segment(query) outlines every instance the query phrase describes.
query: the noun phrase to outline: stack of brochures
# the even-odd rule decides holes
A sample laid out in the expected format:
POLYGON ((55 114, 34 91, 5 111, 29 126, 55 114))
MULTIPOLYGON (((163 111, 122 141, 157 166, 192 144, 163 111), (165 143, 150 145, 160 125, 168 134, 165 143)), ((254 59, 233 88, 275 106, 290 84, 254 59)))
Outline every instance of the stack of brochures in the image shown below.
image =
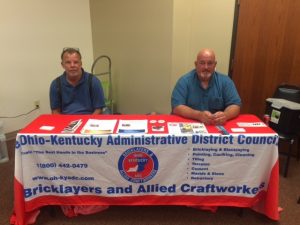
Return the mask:
POLYGON ((74 133, 77 129, 82 123, 82 120, 80 119, 72 121, 63 129, 62 133, 74 133))

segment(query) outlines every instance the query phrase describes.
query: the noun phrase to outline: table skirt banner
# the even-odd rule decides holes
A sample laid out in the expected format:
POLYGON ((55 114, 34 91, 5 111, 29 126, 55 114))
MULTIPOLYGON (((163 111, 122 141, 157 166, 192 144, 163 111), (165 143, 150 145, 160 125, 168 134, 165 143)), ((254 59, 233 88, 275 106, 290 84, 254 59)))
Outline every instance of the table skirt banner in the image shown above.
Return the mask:
POLYGON ((15 198, 19 198, 15 210, 20 210, 29 213, 45 205, 168 205, 227 206, 251 207, 275 220, 279 219, 277 207, 278 199, 278 137, 276 133, 264 134, 243 134, 223 135, 201 134, 175 135, 163 134, 131 134, 91 135, 69 134, 31 134, 22 133, 17 135, 15 158, 15 198))

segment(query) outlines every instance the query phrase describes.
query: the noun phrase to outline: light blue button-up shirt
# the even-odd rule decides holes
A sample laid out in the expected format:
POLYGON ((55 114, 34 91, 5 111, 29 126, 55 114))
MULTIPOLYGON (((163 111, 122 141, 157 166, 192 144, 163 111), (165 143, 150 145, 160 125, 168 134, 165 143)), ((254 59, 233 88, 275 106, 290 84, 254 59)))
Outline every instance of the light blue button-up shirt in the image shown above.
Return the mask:
POLYGON ((218 72, 214 72, 211 78, 207 89, 202 88, 201 83, 198 77, 196 70, 195 69, 184 75, 178 80, 172 93, 171 104, 173 109, 179 105, 185 105, 190 107, 196 110, 205 111, 209 111, 212 113, 219 111, 224 111, 227 106, 231 105, 241 105, 241 100, 239 96, 235 86, 232 80, 227 76, 218 72))

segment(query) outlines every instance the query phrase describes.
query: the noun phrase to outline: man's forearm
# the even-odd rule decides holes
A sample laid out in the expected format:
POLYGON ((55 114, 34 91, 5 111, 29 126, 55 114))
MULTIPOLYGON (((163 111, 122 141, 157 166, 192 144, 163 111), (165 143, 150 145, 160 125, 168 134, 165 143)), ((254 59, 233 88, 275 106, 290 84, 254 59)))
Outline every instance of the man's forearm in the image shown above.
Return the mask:
POLYGON ((187 106, 183 105, 179 105, 174 108, 172 112, 177 115, 187 118, 191 119, 200 120, 201 116, 201 111, 195 110, 187 106))
POLYGON ((52 114, 61 114, 61 110, 59 109, 53 109, 52 112, 52 114))
POLYGON ((229 120, 234 118, 238 116, 240 112, 240 106, 236 105, 231 105, 227 107, 224 111, 225 117, 226 115, 226 120, 229 120))
POLYGON ((92 113, 95 115, 96 114, 102 114, 102 109, 94 109, 96 110, 92 113))
POLYGON ((195 110, 187 106, 183 105, 179 105, 173 109, 173 113, 180 116, 191 119, 194 119, 202 122, 206 124, 214 124, 214 123, 218 124, 222 124, 226 122, 226 121, 234 118, 239 115, 240 110, 240 106, 236 105, 231 105, 227 107, 224 111, 225 112, 218 112, 213 115, 209 112, 207 111, 203 111, 195 110))

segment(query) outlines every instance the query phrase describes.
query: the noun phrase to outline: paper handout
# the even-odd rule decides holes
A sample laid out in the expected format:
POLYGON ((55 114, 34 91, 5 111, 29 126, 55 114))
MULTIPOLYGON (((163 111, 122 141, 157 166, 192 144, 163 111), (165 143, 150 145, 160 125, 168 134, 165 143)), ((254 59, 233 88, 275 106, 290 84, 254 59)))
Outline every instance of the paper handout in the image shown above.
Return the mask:
POLYGON ((168 127, 169 133, 174 134, 195 134, 204 133, 208 133, 208 132, 204 124, 202 123, 185 123, 179 122, 181 123, 175 122, 170 122, 169 124, 168 122, 168 127))
POLYGON ((117 132, 120 133, 147 133, 148 131, 148 121, 146 120, 120 120, 117 132))
POLYGON ((240 127, 267 127, 267 125, 265 123, 261 122, 239 122, 236 124, 240 127))
POLYGON ((82 134, 109 134, 113 133, 117 120, 105 120, 89 119, 81 131, 82 134))

